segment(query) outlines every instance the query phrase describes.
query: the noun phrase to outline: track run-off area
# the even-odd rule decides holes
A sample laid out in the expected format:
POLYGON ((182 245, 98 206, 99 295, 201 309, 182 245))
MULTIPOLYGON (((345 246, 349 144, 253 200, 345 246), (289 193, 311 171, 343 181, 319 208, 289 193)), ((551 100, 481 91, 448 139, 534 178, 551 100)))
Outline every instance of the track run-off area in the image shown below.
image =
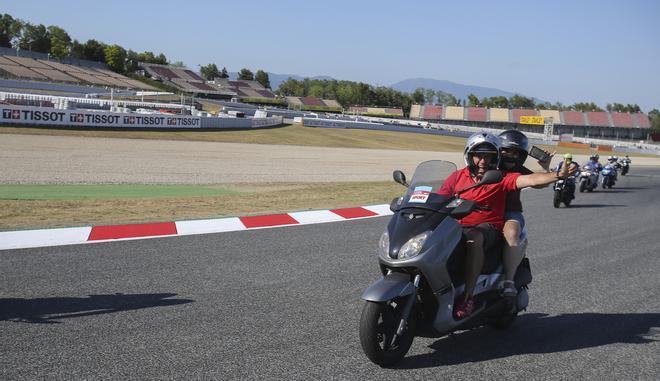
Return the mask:
POLYGON ((551 189, 523 191, 523 199, 530 241, 528 251, 534 279, 530 287, 530 306, 509 330, 497 331, 484 327, 437 339, 417 337, 407 357, 395 369, 382 369, 370 363, 361 350, 358 335, 362 291, 380 276, 376 256, 376 244, 390 217, 226 233, 54 247, 0 251, 0 378, 7 380, 60 379, 356 379, 516 379, 660 380, 660 257, 658 253, 660 202, 660 169, 633 166, 630 175, 620 178, 614 189, 577 194, 572 208, 553 209, 551 189))

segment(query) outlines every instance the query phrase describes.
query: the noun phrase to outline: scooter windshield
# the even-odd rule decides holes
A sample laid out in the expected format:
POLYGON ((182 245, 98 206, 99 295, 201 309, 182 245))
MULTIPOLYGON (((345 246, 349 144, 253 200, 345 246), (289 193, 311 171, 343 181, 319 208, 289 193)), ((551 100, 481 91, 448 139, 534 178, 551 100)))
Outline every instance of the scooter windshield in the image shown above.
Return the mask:
POLYGON ((406 198, 410 203, 420 202, 422 203, 426 201, 424 194, 427 198, 430 193, 436 193, 441 187, 447 177, 457 169, 456 165, 451 162, 439 160, 433 160, 420 163, 416 169, 407 191, 406 198))

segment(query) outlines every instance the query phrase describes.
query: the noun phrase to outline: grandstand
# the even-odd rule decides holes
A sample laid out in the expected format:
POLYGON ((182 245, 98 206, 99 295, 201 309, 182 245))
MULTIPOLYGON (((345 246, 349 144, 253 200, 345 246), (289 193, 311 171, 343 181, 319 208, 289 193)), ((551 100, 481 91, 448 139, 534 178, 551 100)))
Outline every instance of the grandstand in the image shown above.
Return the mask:
POLYGON ((402 118, 404 115, 402 108, 377 107, 360 107, 356 106, 349 108, 348 113, 353 114, 358 114, 366 116, 376 116, 394 118, 402 118))
POLYGON ((138 65, 155 80, 160 81, 176 88, 185 93, 196 94, 203 94, 214 98, 225 99, 229 99, 236 96, 235 92, 229 91, 213 85, 213 82, 208 83, 199 75, 188 68, 148 63, 139 63, 138 65))
MULTIPOLYGON (((0 59, 0 76, 12 80, 22 80, 44 82, 67 85, 74 85, 111 87, 119 89, 150 90, 158 90, 151 86, 106 69, 95 66, 86 67, 29 57, 2 55, 0 59)), ((41 87, 35 84, 36 88, 41 87)))
POLYGON ((543 126, 520 124, 520 117, 525 116, 543 116, 547 122, 552 117, 555 133, 568 133, 576 136, 614 138, 645 139, 650 123, 648 116, 642 113, 596 112, 520 109, 469 107, 430 105, 412 105, 410 119, 432 121, 450 124, 489 128, 515 128, 531 132, 542 130, 543 126))
POLYGON ((221 78, 217 78, 211 82, 218 88, 228 92, 234 93, 237 98, 252 98, 256 100, 261 99, 268 99, 273 100, 277 98, 277 96, 269 90, 264 87, 257 81, 239 80, 232 80, 221 78))
POLYGON ((314 97, 296 97, 288 96, 290 97, 285 97, 285 101, 289 108, 296 110, 321 111, 337 112, 341 112, 342 108, 340 104, 335 100, 331 100, 318 98, 314 97))

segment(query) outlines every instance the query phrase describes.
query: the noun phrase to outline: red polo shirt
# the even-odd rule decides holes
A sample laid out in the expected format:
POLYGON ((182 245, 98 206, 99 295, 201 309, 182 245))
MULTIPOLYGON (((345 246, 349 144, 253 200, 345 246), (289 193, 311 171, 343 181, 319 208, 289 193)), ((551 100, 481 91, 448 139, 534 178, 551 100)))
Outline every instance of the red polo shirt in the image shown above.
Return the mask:
MULTIPOLYGON (((517 191, 516 180, 521 173, 505 173, 501 182, 494 184, 483 185, 464 192, 459 196, 463 199, 474 201, 481 206, 487 206, 492 210, 476 210, 464 218, 457 221, 464 226, 474 226, 484 223, 490 223, 495 226, 498 230, 502 231, 504 224, 504 217, 507 192, 517 191)), ((451 174, 445 181, 437 194, 452 196, 458 191, 474 184, 475 182, 470 175, 469 168, 466 167, 451 174)))

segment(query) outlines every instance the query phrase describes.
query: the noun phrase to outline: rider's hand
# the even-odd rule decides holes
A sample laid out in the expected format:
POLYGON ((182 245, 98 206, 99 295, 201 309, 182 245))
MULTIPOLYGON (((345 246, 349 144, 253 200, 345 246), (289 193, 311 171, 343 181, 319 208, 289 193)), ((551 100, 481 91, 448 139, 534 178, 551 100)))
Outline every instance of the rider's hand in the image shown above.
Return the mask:
POLYGON ((567 178, 567 177, 575 175, 575 172, 576 174, 578 170, 578 166, 576 162, 571 162, 568 166, 564 165, 563 164, 558 173, 558 177, 561 178, 567 178))
POLYGON ((556 151, 555 151, 551 153, 549 151, 545 150, 543 151, 550 156, 548 158, 546 161, 537 161, 540 166, 547 172, 550 172, 550 163, 552 159, 556 153, 556 151))

